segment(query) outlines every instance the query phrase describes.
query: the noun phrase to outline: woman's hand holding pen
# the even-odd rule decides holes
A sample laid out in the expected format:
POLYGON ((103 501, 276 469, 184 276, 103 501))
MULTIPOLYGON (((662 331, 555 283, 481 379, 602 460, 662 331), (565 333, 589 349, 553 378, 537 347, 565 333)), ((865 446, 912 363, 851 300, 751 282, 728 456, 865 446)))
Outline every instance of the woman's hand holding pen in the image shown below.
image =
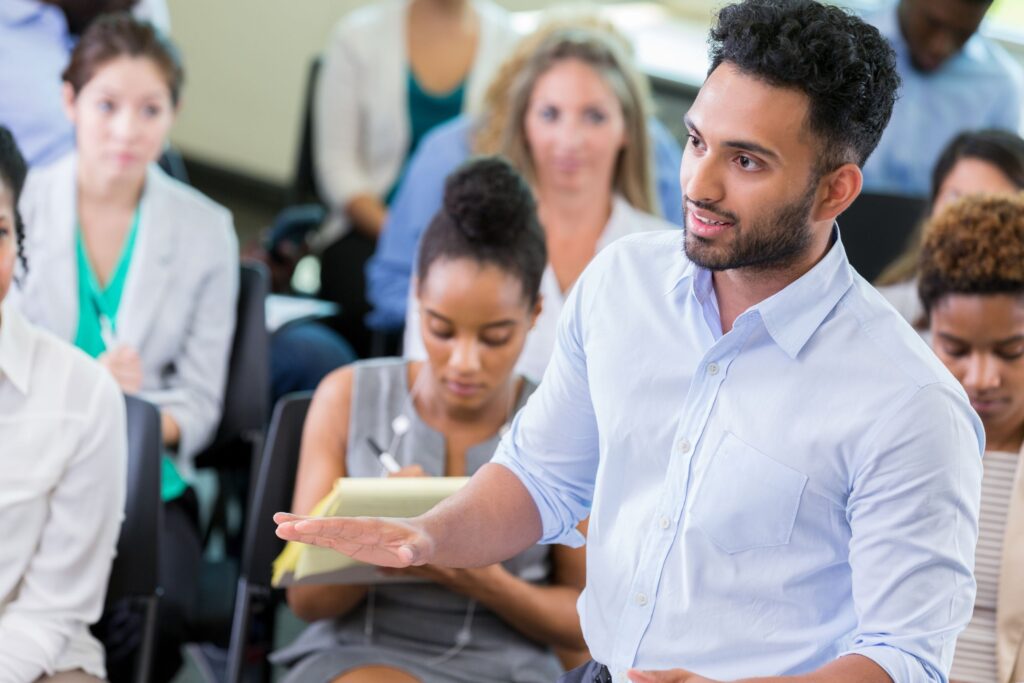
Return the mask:
POLYGON ((124 393, 129 394, 135 394, 142 388, 143 374, 141 359, 137 351, 129 346, 121 344, 113 347, 99 356, 98 360, 111 374, 124 393))
POLYGON ((428 476, 421 466, 417 464, 413 464, 400 468, 399 470, 386 474, 390 478, 415 477, 423 477, 428 476))

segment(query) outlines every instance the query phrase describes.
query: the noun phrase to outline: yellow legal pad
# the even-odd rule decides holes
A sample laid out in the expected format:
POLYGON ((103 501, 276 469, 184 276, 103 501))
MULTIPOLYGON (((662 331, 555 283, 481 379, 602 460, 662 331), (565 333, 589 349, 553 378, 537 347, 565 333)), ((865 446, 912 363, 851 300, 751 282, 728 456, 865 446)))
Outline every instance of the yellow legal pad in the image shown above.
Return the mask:
MULTIPOLYGON (((469 477, 393 477, 389 478, 341 478, 336 481, 331 492, 315 506, 310 515, 314 517, 346 516, 350 517, 363 516, 407 518, 422 514, 464 486, 469 477)), ((274 562, 272 583, 276 588, 297 584, 348 584, 379 583, 393 581, 409 581, 409 577, 387 577, 373 567, 332 550, 289 541, 274 562)))

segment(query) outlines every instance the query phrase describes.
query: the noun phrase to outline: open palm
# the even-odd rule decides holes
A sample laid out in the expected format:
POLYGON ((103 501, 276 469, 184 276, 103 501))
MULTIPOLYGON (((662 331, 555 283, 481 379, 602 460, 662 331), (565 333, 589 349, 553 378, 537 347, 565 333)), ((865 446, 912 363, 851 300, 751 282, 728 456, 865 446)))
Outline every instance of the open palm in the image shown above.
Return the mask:
POLYGON ((429 562, 433 554, 433 541, 422 531, 404 519, 365 517, 328 517, 308 518, 287 513, 276 513, 273 520, 279 525, 276 532, 280 538, 332 549, 365 563, 386 567, 398 568, 422 565, 429 562))

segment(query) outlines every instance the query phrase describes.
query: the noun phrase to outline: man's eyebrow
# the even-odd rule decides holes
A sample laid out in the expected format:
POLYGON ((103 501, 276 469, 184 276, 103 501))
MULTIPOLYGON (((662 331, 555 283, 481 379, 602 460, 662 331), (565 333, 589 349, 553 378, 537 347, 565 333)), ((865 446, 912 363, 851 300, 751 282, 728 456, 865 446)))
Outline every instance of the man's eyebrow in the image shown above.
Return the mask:
MULTIPOLYGON (((750 152, 776 161, 780 161, 779 155, 772 150, 762 145, 755 142, 743 140, 728 140, 723 143, 723 146, 750 152)), ((698 137, 704 137, 688 115, 683 117, 685 125, 698 137)))

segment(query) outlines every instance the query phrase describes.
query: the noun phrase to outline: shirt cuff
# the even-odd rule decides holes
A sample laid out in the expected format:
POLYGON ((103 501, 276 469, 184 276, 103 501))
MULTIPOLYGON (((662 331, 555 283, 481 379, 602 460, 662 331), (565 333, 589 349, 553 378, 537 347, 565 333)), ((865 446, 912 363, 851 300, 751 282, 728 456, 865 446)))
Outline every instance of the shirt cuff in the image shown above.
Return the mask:
POLYGON ((896 683, 926 681, 933 683, 948 683, 948 676, 911 654, 894 647, 886 645, 872 645, 853 649, 845 652, 840 656, 856 654, 870 659, 883 668, 892 680, 896 683))
POLYGON ((576 523, 568 516, 559 516, 556 511, 558 507, 553 495, 536 477, 532 475, 516 460, 507 453, 503 440, 491 462, 502 466, 511 471, 520 481, 530 494, 541 517, 542 525, 542 536, 538 543, 543 544, 559 544, 574 548, 582 547, 585 543, 585 538, 576 527, 576 523))

